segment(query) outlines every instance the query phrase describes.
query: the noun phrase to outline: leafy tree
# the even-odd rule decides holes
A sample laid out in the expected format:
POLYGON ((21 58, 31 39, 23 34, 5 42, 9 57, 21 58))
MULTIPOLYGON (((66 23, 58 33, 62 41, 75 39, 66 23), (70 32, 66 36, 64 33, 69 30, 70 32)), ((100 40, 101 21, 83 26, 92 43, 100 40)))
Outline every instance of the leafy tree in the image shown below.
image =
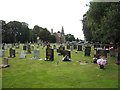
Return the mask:
POLYGON ((74 35, 70 34, 69 34, 65 35, 66 42, 67 41, 71 41, 69 42, 74 41, 75 41, 75 39, 74 35))
POLYGON ((85 37, 87 41, 91 41, 100 42, 107 43, 111 42, 116 43, 120 42, 120 36, 117 34, 120 33, 120 26, 119 24, 120 20, 119 15, 120 17, 120 4, 119 2, 115 3, 114 1, 114 3, 110 2, 109 3, 103 2, 91 2, 90 5, 90 7, 83 19, 83 32, 85 37))

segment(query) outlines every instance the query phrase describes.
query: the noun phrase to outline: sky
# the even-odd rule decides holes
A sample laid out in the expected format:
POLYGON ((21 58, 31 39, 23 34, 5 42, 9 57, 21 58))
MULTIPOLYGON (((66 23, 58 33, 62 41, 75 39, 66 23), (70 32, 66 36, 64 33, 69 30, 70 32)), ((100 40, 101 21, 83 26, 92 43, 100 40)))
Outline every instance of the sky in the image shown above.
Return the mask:
POLYGON ((82 24, 81 20, 83 19, 83 16, 89 8, 89 7, 85 5, 88 4, 90 0, 0 0, 0 20, 3 20, 7 22, 14 21, 27 22, 25 23, 29 24, 29 28, 33 29, 34 25, 37 25, 41 27, 46 28, 47 28, 50 32, 52 28, 53 30, 53 32, 61 31, 63 25, 65 34, 71 34, 75 36, 75 38, 78 38, 84 40, 84 37, 82 29, 82 24))

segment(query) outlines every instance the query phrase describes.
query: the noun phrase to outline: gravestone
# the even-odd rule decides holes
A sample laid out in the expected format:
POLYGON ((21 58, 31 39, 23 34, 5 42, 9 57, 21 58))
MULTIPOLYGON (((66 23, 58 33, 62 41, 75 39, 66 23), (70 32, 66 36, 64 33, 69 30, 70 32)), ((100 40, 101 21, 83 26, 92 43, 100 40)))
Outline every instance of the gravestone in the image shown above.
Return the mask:
POLYGON ((67 45, 67 49, 70 49, 70 45, 67 45))
POLYGON ((0 57, 4 57, 4 50, 0 50, 0 57))
POLYGON ((32 51, 34 51, 34 45, 31 46, 32 51))
POLYGON ((101 56, 105 56, 107 59, 107 51, 104 49, 100 49, 102 50, 97 50, 96 55, 100 57, 101 56))
POLYGON ((5 44, 4 49, 7 50, 8 46, 6 45, 5 44))
POLYGON ((31 53, 31 48, 29 44, 27 47, 27 53, 31 53))
POLYGON ((24 50, 21 50, 20 53, 20 58, 22 59, 26 58, 26 56, 24 50))
POLYGON ((14 48, 10 48, 10 52, 9 50, 10 54, 10 57, 15 57, 15 49, 14 48))
POLYGON ((8 58, 4 58, 3 61, 3 65, 8 65, 8 58))
POLYGON ((73 45, 73 48, 76 49, 77 49, 77 45, 73 45))
POLYGON ((90 46, 86 46, 85 48, 85 52, 84 56, 90 56, 91 48, 90 46))
POLYGON ((53 61, 54 59, 54 49, 46 48, 46 57, 45 61, 53 61))
POLYGON ((78 50, 76 51, 82 51, 82 45, 78 45, 78 50))
POLYGON ((26 50, 27 48, 27 46, 25 44, 23 47, 23 50, 26 50))
POLYGON ((40 58, 40 51, 38 50, 34 50, 34 59, 35 59, 39 60, 40 58))
POLYGON ((70 49, 72 52, 73 50, 73 46, 71 44, 70 49))

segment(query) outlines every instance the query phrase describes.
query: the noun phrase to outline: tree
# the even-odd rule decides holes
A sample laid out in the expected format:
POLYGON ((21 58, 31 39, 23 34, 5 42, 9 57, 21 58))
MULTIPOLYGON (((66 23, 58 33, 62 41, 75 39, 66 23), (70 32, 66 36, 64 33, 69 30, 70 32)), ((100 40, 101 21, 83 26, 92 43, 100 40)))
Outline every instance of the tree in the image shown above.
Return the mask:
POLYGON ((111 42, 116 43, 120 42, 120 36, 117 34, 120 33, 120 26, 119 24, 120 20, 119 15, 120 17, 120 4, 119 2, 115 3, 111 3, 101 2, 97 3, 99 2, 91 2, 90 5, 90 7, 86 14, 86 16, 83 20, 83 32, 85 37, 87 41, 91 41, 100 42, 107 43, 111 42))
POLYGON ((69 42, 74 41, 75 41, 75 39, 74 35, 70 34, 69 34, 65 35, 66 42, 67 41, 71 41, 69 42))

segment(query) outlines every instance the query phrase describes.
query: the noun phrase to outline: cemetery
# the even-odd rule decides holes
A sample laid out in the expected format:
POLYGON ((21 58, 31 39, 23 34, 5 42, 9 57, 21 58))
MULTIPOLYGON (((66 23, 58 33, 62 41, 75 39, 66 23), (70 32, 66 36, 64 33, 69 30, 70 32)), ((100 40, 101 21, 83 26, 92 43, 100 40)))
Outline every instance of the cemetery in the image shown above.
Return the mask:
POLYGON ((107 0, 102 0, 106 2, 99 2, 100 0, 38 0, 31 0, 27 1, 19 0, 1 0, 0 10, 1 12, 0 16, 2 20, 0 20, 0 89, 6 90, 7 89, 32 89, 40 88, 48 89, 50 88, 55 90, 59 88, 61 89, 65 88, 66 89, 72 88, 73 89, 99 89, 105 89, 120 90, 120 76, 119 72, 120 64, 120 9, 120 3, 112 3, 112 0, 108 4, 107 0), (95 3, 94 1, 99 1, 95 3))
MULTIPOLYGON (((6 44, 9 47, 6 49, 4 49, 0 51, 0 56, 3 60, 2 73, 2 84, 3 88, 117 88, 118 86, 118 67, 120 66, 114 63, 119 60, 118 59, 117 57, 110 56, 110 53, 107 53, 107 51, 97 49, 96 53, 95 55, 94 45, 89 45, 89 47, 82 43, 82 47, 84 47, 81 52, 81 45, 79 49, 73 48, 72 52, 71 50, 67 48, 67 44, 62 45, 60 44, 50 44, 51 47, 48 48, 47 44, 43 50, 43 44, 39 44, 39 48, 37 44, 19 44, 19 48, 11 44, 10 45, 6 44), (103 66, 99 66, 99 64, 93 62, 94 55, 98 56, 100 59, 100 56, 105 56, 107 59, 107 64, 103 66), (70 61, 69 63, 65 58, 65 61, 62 59, 66 57, 67 55, 70 61), (30 46, 34 46, 34 50, 32 51, 30 46), (58 54, 62 52, 61 56, 58 54), (56 46, 55 50, 54 46, 56 46), (28 53, 28 51, 30 52, 32 53, 28 53)), ((119 53, 115 54, 116 55, 119 53)))

